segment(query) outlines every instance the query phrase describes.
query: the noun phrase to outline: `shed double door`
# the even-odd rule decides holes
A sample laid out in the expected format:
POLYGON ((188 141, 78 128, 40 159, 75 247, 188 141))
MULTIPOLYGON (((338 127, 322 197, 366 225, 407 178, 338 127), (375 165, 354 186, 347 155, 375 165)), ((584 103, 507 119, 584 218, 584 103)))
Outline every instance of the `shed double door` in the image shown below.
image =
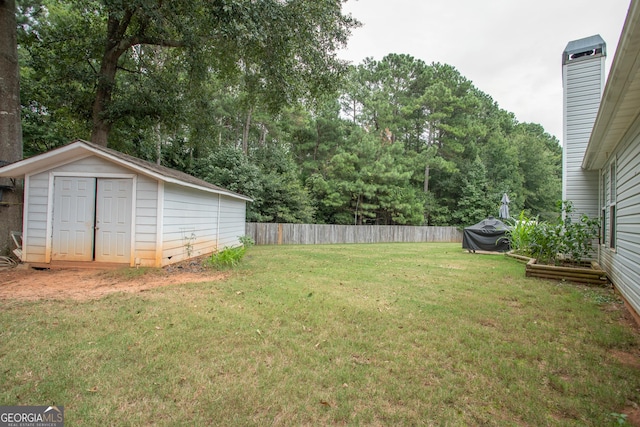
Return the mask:
POLYGON ((52 253, 51 260, 130 263, 131 244, 132 179, 121 178, 59 177, 54 177, 52 253))

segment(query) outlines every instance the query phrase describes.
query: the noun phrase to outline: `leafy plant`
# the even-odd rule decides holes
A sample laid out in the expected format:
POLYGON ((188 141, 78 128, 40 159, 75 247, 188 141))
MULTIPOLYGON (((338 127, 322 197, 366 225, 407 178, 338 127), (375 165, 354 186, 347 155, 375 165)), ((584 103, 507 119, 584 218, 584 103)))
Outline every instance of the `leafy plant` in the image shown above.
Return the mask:
POLYGON ((532 219, 525 216, 524 211, 521 212, 517 220, 511 222, 511 227, 506 234, 512 249, 517 254, 530 256, 536 258, 540 263, 553 264, 558 264, 561 258, 571 263, 576 264, 588 258, 593 248, 593 241, 597 238, 599 230, 598 220, 590 218, 583 214, 576 221, 573 212, 573 206, 571 201, 559 202, 559 208, 562 213, 555 221, 538 222, 538 218, 532 219))
POLYGON ((240 236, 239 239, 240 242, 245 248, 249 248, 255 245, 255 241, 254 240, 251 236, 245 235, 244 236, 240 236))
POLYGON ((574 221, 572 201, 559 202, 562 213, 555 222, 542 222, 535 227, 532 236, 532 255, 542 263, 553 264, 558 264, 561 258, 571 263, 576 264, 588 258, 592 251, 594 239, 598 237, 598 220, 590 218, 584 214, 580 216, 578 221, 574 221))
POLYGON ((255 244, 255 241, 249 236, 239 236, 239 240, 242 245, 234 247, 229 247, 219 252, 214 253, 207 261, 209 265, 220 269, 236 267, 244 256, 247 249, 255 244))
POLYGON ((559 255, 562 247, 562 223, 555 223, 541 222, 534 230, 532 238, 532 253, 533 257, 538 259, 539 262, 549 264, 557 264, 559 255))
POLYGON ((517 219, 506 220, 511 227, 506 232, 506 238, 508 239, 511 249, 516 253, 520 255, 532 255, 533 250, 532 247, 534 237, 535 229, 538 223, 538 218, 533 219, 527 217, 523 211, 521 211, 517 219))
POLYGON ((219 252, 214 253, 208 261, 208 264, 216 268, 233 268, 237 266, 243 257, 247 249, 243 246, 238 246, 236 247, 229 247, 219 252))
POLYGON ((570 262, 577 263, 586 258, 591 254, 593 247, 593 242, 597 237, 599 233, 599 223, 597 219, 592 219, 584 214, 579 217, 578 221, 573 221, 572 214, 573 208, 571 202, 565 202, 564 207, 565 217, 563 223, 564 229, 562 252, 570 262))
POLYGON ((619 413, 615 413, 615 412, 610 414, 614 419, 616 422, 616 424, 621 426, 628 425, 627 422, 627 415, 625 414, 619 413))

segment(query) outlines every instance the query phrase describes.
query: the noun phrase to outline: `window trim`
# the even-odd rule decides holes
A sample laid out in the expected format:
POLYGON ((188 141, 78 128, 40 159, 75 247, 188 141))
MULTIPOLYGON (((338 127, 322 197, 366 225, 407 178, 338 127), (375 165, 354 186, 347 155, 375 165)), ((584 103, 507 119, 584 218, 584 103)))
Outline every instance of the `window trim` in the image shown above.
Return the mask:
POLYGON ((617 241, 617 169, 616 158, 613 157, 609 165, 609 201, 608 210, 609 214, 608 241, 608 246, 612 251, 616 251, 617 241))
POLYGON ((602 169, 601 178, 600 204, 601 208, 600 241, 600 245, 607 248, 607 240, 608 236, 607 227, 607 219, 609 214, 607 206, 608 206, 607 202, 608 174, 609 171, 606 169, 602 169))

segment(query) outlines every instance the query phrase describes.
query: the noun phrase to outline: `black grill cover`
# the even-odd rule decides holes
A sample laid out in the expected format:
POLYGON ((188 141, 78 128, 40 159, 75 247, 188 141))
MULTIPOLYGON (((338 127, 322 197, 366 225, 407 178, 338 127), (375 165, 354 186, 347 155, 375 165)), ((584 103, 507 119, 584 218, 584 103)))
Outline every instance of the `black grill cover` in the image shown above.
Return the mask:
POLYGON ((490 217, 470 227, 466 227, 463 231, 463 240, 462 247, 470 251, 481 250, 486 251, 505 252, 511 249, 505 232, 510 228, 499 220, 492 217, 490 217))

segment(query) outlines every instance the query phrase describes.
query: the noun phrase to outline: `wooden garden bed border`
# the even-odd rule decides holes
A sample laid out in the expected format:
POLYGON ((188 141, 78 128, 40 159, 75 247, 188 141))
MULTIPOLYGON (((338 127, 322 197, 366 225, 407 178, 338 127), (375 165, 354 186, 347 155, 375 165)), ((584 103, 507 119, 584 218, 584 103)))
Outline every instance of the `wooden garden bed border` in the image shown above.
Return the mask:
POLYGON ((509 253, 506 255, 521 261, 526 262, 525 272, 527 277, 536 277, 545 279, 570 281, 578 283, 597 284, 605 285, 609 283, 606 272, 602 269, 596 261, 590 261, 590 267, 577 267, 557 266, 542 264, 538 264, 536 259, 509 253))

